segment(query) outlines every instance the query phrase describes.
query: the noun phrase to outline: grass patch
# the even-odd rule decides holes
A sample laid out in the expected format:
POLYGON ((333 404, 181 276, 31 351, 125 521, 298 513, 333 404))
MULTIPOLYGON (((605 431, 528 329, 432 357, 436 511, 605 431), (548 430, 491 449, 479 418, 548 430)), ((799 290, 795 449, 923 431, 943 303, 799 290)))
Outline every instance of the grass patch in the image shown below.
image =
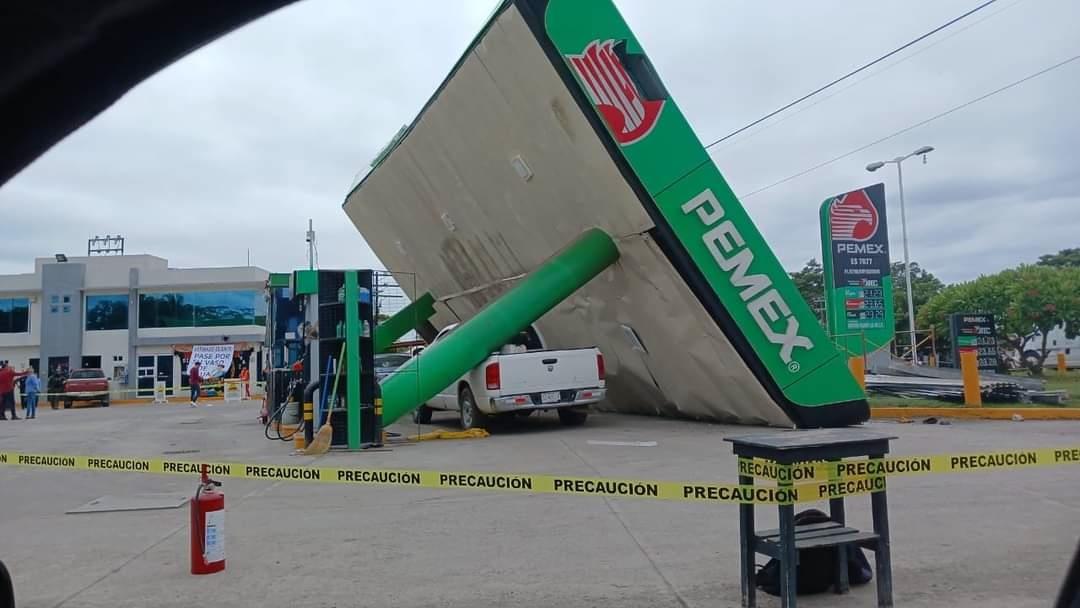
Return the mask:
POLYGON ((1072 401, 1076 401, 1077 397, 1080 392, 1080 370, 1073 370, 1062 373, 1058 373, 1057 371, 1047 370, 1044 374, 1047 390, 1065 390, 1069 392, 1072 401))

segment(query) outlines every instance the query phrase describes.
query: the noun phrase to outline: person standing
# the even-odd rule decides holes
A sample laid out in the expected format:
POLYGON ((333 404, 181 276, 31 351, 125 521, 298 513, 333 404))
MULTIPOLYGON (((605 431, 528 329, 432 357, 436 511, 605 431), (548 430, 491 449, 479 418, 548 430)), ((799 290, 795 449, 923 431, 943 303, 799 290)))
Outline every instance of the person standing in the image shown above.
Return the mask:
POLYGON ((36 412, 39 394, 41 389, 41 382, 35 371, 31 369, 29 374, 25 379, 24 383, 25 391, 22 395, 26 410, 26 418, 31 419, 36 418, 36 412))
POLYGON ((200 370, 200 361, 195 361, 190 365, 189 374, 189 383, 191 391, 191 407, 198 407, 197 403, 200 393, 202 381, 200 370))
POLYGON ((243 387, 244 399, 251 399, 250 386, 250 373, 248 368, 245 364, 241 369, 239 376, 243 387))
POLYGON ((62 376, 61 366, 57 365, 51 370, 47 380, 47 390, 48 398, 51 408, 55 410, 59 408, 60 395, 64 389, 64 380, 62 376))
POLYGON ((21 408, 24 412, 24 417, 25 417, 28 404, 26 398, 26 385, 25 387, 26 377, 18 378, 15 383, 15 396, 21 408))
POLYGON ((5 410, 10 410, 12 420, 20 420, 16 413, 16 408, 14 396, 14 386, 16 379, 28 375, 28 372, 16 372, 10 366, 6 360, 0 363, 0 420, 6 420, 4 413, 5 410))

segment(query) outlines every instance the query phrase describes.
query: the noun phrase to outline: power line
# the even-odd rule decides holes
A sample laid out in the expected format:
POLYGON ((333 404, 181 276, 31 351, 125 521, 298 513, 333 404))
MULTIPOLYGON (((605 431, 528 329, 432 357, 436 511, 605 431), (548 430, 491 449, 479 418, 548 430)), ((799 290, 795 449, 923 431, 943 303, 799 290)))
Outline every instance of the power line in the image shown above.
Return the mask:
POLYGON ((1010 4, 1006 5, 995 12, 989 14, 907 55, 888 65, 857 80, 827 96, 821 98, 798 109, 777 120, 765 125, 741 138, 731 142, 712 151, 715 154, 739 144, 810 109, 839 95, 906 62, 964 32, 1020 4, 1024 0, 1015 0, 1010 4))
POLYGON ((888 140, 946 116, 1017 86, 1080 59, 1080 55, 1076 55, 1067 59, 1036 72, 936 115, 843 154, 760 188, 740 197, 741 199, 745 199, 819 169, 888 140))
POLYGON ((971 15, 996 2, 998 0, 987 0, 986 2, 920 36, 856 69, 801 97, 744 126, 705 146, 706 150, 804 101, 865 70, 927 38, 945 29, 971 15))

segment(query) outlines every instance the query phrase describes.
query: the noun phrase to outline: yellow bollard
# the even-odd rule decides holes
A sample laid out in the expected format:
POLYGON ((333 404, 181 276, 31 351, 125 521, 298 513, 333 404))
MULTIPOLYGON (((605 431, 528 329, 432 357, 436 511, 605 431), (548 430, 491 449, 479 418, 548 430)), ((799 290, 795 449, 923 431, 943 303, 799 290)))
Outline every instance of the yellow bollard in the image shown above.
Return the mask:
POLYGON ((308 402, 303 404, 303 419, 299 425, 296 432, 293 437, 294 439, 294 446, 296 450, 303 450, 307 447, 306 438, 306 429, 313 425, 313 403, 308 402))
POLYGON ((1064 375, 1067 371, 1066 358, 1065 352, 1058 352, 1057 355, 1057 372, 1064 375))
POLYGON ((865 362, 863 356, 853 356, 849 358, 849 368, 854 377, 861 388, 865 392, 866 388, 865 369, 865 362))
POLYGON ((960 353, 961 370, 963 382, 964 400, 965 405, 969 407, 982 407, 978 365, 977 352, 973 350, 965 350, 960 353))

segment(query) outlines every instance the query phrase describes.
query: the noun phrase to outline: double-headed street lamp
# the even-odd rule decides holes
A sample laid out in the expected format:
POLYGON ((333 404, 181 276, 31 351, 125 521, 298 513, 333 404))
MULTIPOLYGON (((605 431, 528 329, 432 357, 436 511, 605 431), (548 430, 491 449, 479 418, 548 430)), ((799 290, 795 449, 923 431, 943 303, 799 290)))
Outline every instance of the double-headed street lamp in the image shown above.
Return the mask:
POLYGON ((875 161, 866 166, 866 171, 873 172, 883 167, 887 164, 895 164, 897 169, 900 204, 904 262, 908 312, 911 353, 913 365, 918 365, 916 346, 915 313, 913 299, 907 230, 902 168, 902 162, 914 156, 922 156, 925 163, 925 156, 935 149, 930 146, 924 146, 905 156, 900 156, 888 161, 875 161))

